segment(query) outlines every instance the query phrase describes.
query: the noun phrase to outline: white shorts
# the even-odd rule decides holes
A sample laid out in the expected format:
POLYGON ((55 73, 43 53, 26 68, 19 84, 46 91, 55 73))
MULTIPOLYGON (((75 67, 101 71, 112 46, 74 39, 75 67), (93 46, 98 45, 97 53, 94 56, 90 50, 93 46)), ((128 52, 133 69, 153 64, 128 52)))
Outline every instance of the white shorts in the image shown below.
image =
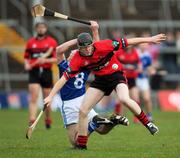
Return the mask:
POLYGON ((137 78, 136 80, 136 84, 140 91, 145 91, 150 89, 149 79, 147 78, 137 78))
MULTIPOLYGON (((84 95, 77 98, 66 101, 62 101, 60 97, 59 97, 61 101, 61 104, 59 104, 60 112, 61 110, 61 115, 62 115, 65 127, 68 125, 76 123, 80 122, 79 121, 79 110, 84 97, 84 96, 84 95)), ((98 115, 97 114, 94 110, 93 108, 89 113, 88 116, 88 122, 90 122, 94 116, 98 115)))

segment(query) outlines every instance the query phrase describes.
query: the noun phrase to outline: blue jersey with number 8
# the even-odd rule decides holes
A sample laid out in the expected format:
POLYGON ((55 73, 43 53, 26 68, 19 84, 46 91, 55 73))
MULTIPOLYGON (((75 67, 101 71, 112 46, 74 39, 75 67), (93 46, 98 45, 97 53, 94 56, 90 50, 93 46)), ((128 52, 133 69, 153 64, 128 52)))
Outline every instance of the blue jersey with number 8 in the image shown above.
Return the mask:
MULTIPOLYGON (((90 71, 83 71, 81 72, 74 77, 68 80, 61 90, 60 91, 61 99, 64 101, 76 98, 81 96, 85 94, 85 83, 87 80, 90 73, 90 71)), ((58 65, 59 70, 60 74, 60 78, 62 76, 64 71, 67 70, 68 66, 68 61, 64 60, 59 64, 58 65)))

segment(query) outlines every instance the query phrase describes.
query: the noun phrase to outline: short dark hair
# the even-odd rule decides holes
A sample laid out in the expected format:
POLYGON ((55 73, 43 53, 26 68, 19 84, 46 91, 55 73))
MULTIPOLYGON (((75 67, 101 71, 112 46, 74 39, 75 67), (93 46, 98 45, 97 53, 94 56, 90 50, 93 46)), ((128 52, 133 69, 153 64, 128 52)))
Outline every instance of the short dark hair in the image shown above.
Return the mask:
POLYGON ((46 23, 44 22, 38 22, 35 24, 35 28, 36 28, 40 25, 45 25, 43 26, 48 27, 46 23))

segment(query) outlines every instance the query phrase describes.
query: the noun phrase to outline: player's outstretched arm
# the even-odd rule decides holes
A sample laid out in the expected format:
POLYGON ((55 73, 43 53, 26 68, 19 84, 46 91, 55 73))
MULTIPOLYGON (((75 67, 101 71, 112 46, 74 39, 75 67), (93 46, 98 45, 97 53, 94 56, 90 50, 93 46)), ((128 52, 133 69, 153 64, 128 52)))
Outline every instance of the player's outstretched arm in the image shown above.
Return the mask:
POLYGON ((44 99, 44 104, 47 104, 47 106, 51 106, 50 105, 52 102, 53 97, 55 96, 58 91, 62 88, 67 81, 65 77, 63 75, 55 84, 52 89, 49 95, 47 95, 49 96, 44 99))
POLYGON ((77 43, 77 39, 73 39, 73 40, 68 41, 62 44, 57 47, 56 48, 57 58, 59 64, 62 60, 64 60, 65 59, 64 54, 65 53, 72 47, 76 45, 77 43))
POLYGON ((135 45, 143 43, 151 43, 160 44, 161 42, 166 40, 166 35, 164 34, 160 34, 153 36, 149 37, 145 37, 133 38, 127 39, 128 45, 135 45))
POLYGON ((97 22, 95 21, 90 21, 91 24, 90 27, 92 31, 93 39, 94 43, 95 42, 100 40, 99 33, 98 28, 99 30, 99 26, 97 22))

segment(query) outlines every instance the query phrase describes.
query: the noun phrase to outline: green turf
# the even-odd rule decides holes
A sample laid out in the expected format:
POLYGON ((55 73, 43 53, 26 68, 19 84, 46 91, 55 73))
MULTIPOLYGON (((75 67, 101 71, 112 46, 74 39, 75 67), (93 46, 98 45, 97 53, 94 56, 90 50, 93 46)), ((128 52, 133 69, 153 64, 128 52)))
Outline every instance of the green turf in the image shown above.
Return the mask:
MULTIPOLYGON (((38 126, 32 136, 31 140, 26 140, 25 135, 27 120, 28 112, 24 111, 0 110, 0 158, 58 158, 180 158, 180 113, 171 113, 155 112, 156 122, 160 129, 160 132, 155 136, 151 136, 147 130, 143 126, 139 124, 135 124, 131 123, 130 127, 125 127, 121 126, 114 128, 112 132, 105 136, 101 136, 97 134, 93 134, 90 138, 88 147, 88 151, 77 151, 70 149, 68 140, 66 136, 66 130, 64 129, 58 112, 53 113, 53 119, 54 121, 52 130, 45 130, 43 123, 43 119, 39 122, 38 126)), ((131 114, 127 116, 131 118, 131 114)))

